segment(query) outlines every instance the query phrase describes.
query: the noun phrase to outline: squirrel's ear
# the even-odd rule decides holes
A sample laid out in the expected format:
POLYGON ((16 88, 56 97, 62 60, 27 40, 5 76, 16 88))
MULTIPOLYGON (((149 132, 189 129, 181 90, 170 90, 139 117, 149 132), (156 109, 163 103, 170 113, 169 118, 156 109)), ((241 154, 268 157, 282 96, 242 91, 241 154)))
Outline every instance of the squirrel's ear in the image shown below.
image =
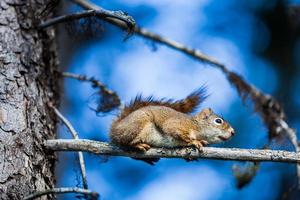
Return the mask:
POLYGON ((211 108, 206 108, 202 110, 199 114, 200 118, 204 119, 205 118, 209 117, 213 112, 211 108))

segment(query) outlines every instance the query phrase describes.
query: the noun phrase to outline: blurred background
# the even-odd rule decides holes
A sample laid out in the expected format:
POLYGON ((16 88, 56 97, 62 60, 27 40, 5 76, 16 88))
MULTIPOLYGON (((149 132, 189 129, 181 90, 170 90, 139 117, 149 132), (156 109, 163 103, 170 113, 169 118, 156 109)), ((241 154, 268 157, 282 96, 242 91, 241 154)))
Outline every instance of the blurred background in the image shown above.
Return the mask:
MULTIPOLYGON (((223 63, 231 70, 241 75, 249 82, 263 91, 276 97, 284 107, 291 127, 300 130, 300 41, 299 33, 300 21, 299 0, 281 1, 277 0, 249 0, 245 1, 233 0, 222 1, 204 0, 163 0, 122 0, 101 1, 92 1, 105 9, 125 11, 133 17, 141 27, 199 50, 223 63)), ((229 121, 236 130, 236 135, 231 140, 217 146, 247 148, 261 148, 268 143, 268 132, 259 116, 253 112, 251 102, 242 102, 236 91, 217 68, 195 60, 181 53, 134 35, 125 41, 127 33, 107 23, 100 21, 100 25, 88 30, 80 27, 88 23, 79 23, 78 27, 64 25, 60 25, 57 31, 61 70, 95 77, 117 92, 123 103, 128 103, 137 93, 177 99, 183 98, 203 84, 207 85, 210 96, 201 107, 209 107, 229 121)), ((252 181, 240 189, 236 188, 236 181, 232 172, 232 165, 245 166, 242 162, 207 160, 201 159, 197 162, 186 162, 181 159, 163 159, 154 166, 125 157, 102 157, 85 154, 89 188, 100 193, 103 200, 120 199, 136 200, 165 199, 195 200, 226 199, 297 199, 300 193, 295 190, 297 180, 295 164, 262 163, 252 181)), ((116 117, 118 110, 107 114, 96 114, 91 108, 95 107, 95 90, 88 84, 65 78, 60 111, 71 121, 81 138, 103 141, 109 141, 108 134, 112 119, 116 117)), ((57 186, 81 186, 80 171, 78 167, 77 154, 64 152, 59 154, 57 172, 57 186)), ((294 150, 288 140, 282 138, 272 143, 271 147, 277 149, 294 150)), ((60 5, 60 13, 72 13, 82 9, 68 1, 60 5)), ((70 138, 70 133, 61 125, 59 138, 70 138)), ((73 195, 63 195, 60 199, 73 199, 73 195)))

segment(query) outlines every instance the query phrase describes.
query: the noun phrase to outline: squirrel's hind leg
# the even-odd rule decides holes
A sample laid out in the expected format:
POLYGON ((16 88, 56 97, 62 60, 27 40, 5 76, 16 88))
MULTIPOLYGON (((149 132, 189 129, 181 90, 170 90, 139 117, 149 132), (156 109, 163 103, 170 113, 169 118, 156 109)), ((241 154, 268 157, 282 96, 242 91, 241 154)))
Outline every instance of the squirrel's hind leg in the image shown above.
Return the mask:
POLYGON ((136 137, 130 142, 130 146, 134 148, 138 149, 142 151, 146 151, 150 149, 153 145, 153 141, 152 141, 154 137, 155 133, 154 126, 152 122, 150 121, 148 122, 143 124, 143 125, 136 137))
MULTIPOLYGON (((148 151, 153 145, 153 138, 154 132, 155 130, 153 129, 154 125, 152 122, 148 122, 143 128, 138 135, 131 143, 130 145, 135 148, 144 152, 148 151)), ((134 159, 143 161, 147 163, 148 164, 153 165, 161 159, 159 158, 132 158, 134 159)))
MULTIPOLYGON (((153 165, 161 159, 159 158, 134 158, 132 159, 139 160, 146 162, 148 164, 153 165)), ((134 146, 135 148, 140 150, 144 152, 148 151, 151 147, 151 146, 145 143, 139 143, 134 146)))

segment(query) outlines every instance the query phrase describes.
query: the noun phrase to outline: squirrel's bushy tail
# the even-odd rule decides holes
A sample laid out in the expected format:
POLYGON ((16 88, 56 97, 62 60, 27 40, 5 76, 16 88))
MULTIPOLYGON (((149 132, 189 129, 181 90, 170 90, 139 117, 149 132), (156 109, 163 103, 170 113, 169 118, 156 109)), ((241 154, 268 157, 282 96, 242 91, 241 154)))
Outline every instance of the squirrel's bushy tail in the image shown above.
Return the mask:
POLYGON ((203 86, 193 92, 184 99, 175 101, 176 100, 170 99, 156 99, 152 96, 151 96, 144 98, 140 95, 138 95, 131 101, 129 105, 126 105, 122 111, 121 112, 117 120, 121 120, 128 116, 131 113, 143 107, 150 106, 164 106, 169 107, 177 111, 184 113, 190 113, 194 111, 206 98, 207 96, 206 92, 206 88, 207 87, 203 86))

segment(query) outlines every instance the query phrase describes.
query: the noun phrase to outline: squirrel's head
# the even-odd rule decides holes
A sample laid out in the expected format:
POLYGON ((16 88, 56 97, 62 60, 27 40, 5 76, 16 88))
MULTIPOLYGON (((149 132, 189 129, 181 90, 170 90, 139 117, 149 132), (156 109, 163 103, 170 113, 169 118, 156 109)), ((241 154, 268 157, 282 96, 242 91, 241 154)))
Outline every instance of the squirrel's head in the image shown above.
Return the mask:
POLYGON ((196 114, 193 118, 198 122, 200 126, 205 127, 205 133, 202 135, 201 133, 202 138, 203 136, 207 142, 212 143, 219 143, 223 141, 225 141, 229 139, 235 134, 234 130, 230 125, 229 123, 219 116, 214 113, 211 108, 205 108, 200 112, 196 114))

